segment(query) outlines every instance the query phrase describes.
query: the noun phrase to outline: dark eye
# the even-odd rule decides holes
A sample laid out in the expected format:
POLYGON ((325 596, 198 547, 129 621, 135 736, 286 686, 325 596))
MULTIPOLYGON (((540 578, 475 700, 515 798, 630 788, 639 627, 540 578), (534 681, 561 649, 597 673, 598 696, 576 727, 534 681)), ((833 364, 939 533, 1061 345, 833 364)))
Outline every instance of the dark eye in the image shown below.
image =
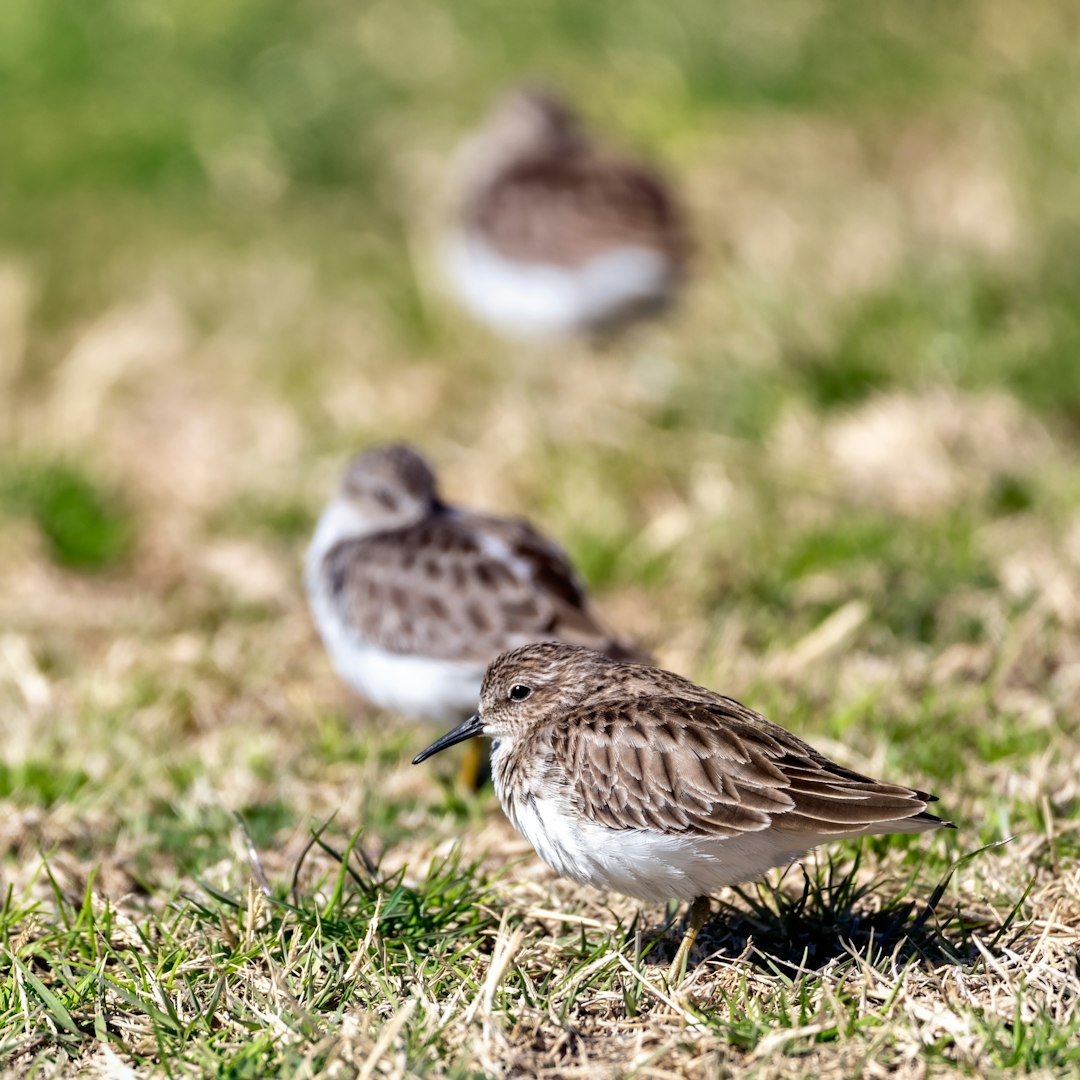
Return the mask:
POLYGON ((510 700, 516 702, 521 702, 528 698, 533 693, 532 688, 521 684, 518 684, 511 687, 509 693, 510 700))

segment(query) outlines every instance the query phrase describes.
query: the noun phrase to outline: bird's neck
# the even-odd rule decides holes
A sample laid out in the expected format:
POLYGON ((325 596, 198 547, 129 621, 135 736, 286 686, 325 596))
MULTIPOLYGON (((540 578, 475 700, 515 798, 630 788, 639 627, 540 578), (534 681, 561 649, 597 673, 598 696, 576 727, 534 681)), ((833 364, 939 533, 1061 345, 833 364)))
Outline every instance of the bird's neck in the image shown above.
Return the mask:
POLYGON ((352 503, 339 497, 332 500, 324 509, 318 521, 314 536, 308 550, 307 558, 308 562, 318 562, 330 551, 342 542, 359 539, 409 527, 423 519, 423 515, 375 516, 366 515, 352 503))

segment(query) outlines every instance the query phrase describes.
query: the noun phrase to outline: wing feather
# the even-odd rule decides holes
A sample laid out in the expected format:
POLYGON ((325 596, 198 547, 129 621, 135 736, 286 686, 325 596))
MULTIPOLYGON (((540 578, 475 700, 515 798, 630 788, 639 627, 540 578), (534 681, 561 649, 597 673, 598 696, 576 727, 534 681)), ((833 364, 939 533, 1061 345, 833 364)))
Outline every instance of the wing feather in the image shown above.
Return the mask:
POLYGON ((407 528, 342 542, 328 552, 322 568, 328 589, 340 599, 348 626, 362 642, 397 653, 449 660, 485 663, 503 651, 531 642, 550 639, 585 645, 618 658, 643 658, 630 647, 618 642, 593 614, 584 590, 565 554, 526 523, 448 511, 407 528))
POLYGON ((941 823, 923 810, 932 797, 907 787, 879 782, 833 762, 796 737, 731 699, 709 694, 706 701, 665 695, 629 702, 614 699, 598 702, 549 729, 554 760, 573 761, 574 767, 565 771, 570 796, 585 816, 612 829, 645 828, 690 836, 725 838, 770 827, 811 836, 844 836, 865 833, 931 828, 941 823))
POLYGON ((616 245, 636 245, 654 249, 677 261, 685 257, 686 237, 680 213, 663 183, 651 171, 628 163, 590 155, 528 159, 507 170, 475 202, 469 214, 472 224, 482 231, 496 249, 515 258, 578 265, 616 245))

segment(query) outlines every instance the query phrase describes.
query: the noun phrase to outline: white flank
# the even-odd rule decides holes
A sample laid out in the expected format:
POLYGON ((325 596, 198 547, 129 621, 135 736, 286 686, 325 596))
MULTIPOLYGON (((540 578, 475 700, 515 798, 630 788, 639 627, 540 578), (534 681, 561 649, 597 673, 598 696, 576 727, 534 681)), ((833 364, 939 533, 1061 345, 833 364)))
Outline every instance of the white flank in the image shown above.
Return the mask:
POLYGON ((507 806, 513 825, 534 847, 542 860, 563 877, 601 889, 607 889, 645 901, 689 900, 714 894, 721 888, 756 878, 772 867, 789 863, 821 840, 803 836, 795 846, 791 834, 783 835, 772 829, 732 837, 688 838, 645 829, 612 830, 562 808, 557 799, 539 798, 533 801, 512 803, 507 806))
POLYGON ((503 257, 477 238, 460 234, 447 245, 446 260, 448 273, 464 305, 474 316, 506 335, 526 338, 567 335, 611 322, 640 305, 664 302, 674 286, 670 261, 655 250, 638 246, 621 246, 572 269, 553 264, 517 262, 503 257))

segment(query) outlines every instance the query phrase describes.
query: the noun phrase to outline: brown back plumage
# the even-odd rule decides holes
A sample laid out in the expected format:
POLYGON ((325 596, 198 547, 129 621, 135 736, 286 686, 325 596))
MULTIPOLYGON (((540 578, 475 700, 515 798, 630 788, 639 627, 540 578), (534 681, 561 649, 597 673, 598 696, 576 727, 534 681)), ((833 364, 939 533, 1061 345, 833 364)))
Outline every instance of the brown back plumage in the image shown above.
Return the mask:
POLYGON ((616 247, 633 246, 652 250, 669 260, 673 278, 678 276, 689 251, 684 216, 665 181, 650 167, 605 153, 588 138, 570 105, 549 91, 528 89, 512 93, 498 106, 485 128, 467 144, 461 198, 462 222, 466 230, 480 236, 497 253, 512 260, 575 268, 616 247))
POLYGON ((939 820, 921 812, 932 796, 908 788, 877 781, 835 764, 801 740, 730 699, 718 695, 708 704, 660 694, 639 701, 632 707, 603 703, 577 712, 570 723, 552 726, 549 735, 553 758, 567 767, 576 804, 589 819, 613 828, 651 827, 665 832, 718 837, 759 830, 771 822, 775 829, 827 836, 876 831, 879 825, 923 817, 930 828, 939 820))
POLYGON ((645 661, 647 657, 615 639, 592 612, 583 588, 565 554, 525 522, 501 519, 440 507, 416 524, 338 543, 326 556, 322 571, 327 587, 343 606, 343 615, 362 640, 391 652, 449 660, 485 663, 499 653, 531 640, 557 639, 587 645, 608 655, 645 661))
POLYGON ((582 152, 567 156, 540 157, 519 162, 499 176, 468 206, 464 222, 500 254, 511 259, 576 267, 618 246, 650 248, 667 257, 676 269, 682 266, 688 249, 682 219, 666 187, 653 172, 631 164, 582 152))

